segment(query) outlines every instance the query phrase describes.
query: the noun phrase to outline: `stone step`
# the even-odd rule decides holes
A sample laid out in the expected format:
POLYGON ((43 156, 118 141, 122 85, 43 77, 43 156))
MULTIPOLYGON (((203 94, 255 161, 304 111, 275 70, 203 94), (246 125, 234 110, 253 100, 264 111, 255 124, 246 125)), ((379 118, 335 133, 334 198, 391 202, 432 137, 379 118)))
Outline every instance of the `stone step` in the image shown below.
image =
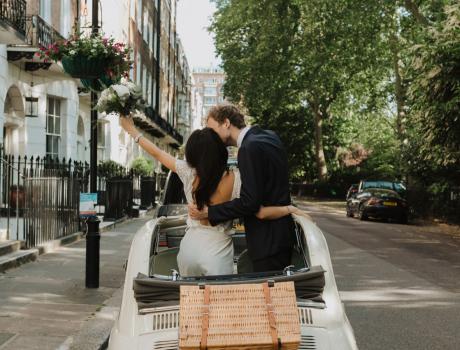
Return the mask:
POLYGON ((21 250, 9 253, 0 257, 0 272, 3 272, 10 268, 17 267, 25 263, 36 260, 39 254, 39 249, 30 249, 28 250, 21 250))
POLYGON ((8 240, 6 241, 1 241, 0 244, 0 256, 3 256, 19 250, 21 245, 20 241, 16 241, 8 240))

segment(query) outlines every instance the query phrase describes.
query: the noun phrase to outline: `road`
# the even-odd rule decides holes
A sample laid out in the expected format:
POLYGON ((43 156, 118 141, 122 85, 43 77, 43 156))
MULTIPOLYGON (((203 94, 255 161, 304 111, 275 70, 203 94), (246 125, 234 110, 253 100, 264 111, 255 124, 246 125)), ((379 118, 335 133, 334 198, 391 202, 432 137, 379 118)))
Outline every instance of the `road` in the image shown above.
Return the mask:
POLYGON ((306 203, 299 205, 308 211, 325 234, 329 247, 339 290, 349 319, 353 327, 360 350, 384 350, 429 349, 460 350, 460 237, 435 232, 418 226, 360 220, 346 217, 343 210, 323 207, 316 204, 306 203))

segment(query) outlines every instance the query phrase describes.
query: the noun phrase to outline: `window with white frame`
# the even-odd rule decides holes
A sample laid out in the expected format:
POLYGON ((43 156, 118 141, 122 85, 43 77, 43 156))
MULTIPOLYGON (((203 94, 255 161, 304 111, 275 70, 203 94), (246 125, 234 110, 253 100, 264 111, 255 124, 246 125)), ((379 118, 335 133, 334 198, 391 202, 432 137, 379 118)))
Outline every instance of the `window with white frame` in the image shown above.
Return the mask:
POLYGON ((154 30, 153 37, 153 43, 154 41, 153 50, 155 59, 159 60, 158 59, 158 55, 157 51, 158 45, 157 31, 155 26, 153 29, 154 30))
POLYGON ((142 0, 137 0, 136 13, 136 17, 137 27, 140 33, 142 30, 142 0))
POLYGON ((216 97, 205 97, 204 100, 204 104, 207 105, 215 105, 216 103, 216 97))
POLYGON ((134 21, 135 17, 135 5, 136 5, 135 1, 130 1, 130 16, 134 21))
POLYGON ((98 161, 102 161, 106 160, 106 149, 107 127, 108 123, 106 121, 102 120, 98 120, 97 127, 97 157, 98 161))
POLYGON ((149 22, 149 16, 147 8, 144 9, 143 18, 143 29, 142 34, 144 41, 148 44, 150 43, 150 39, 149 22))
POLYGON ((47 109, 46 132, 46 155, 51 157, 54 159, 59 157, 59 151, 61 135, 61 100, 53 97, 47 97, 47 109))
POLYGON ((151 82, 152 80, 150 72, 148 72, 147 76, 147 80, 146 84, 147 86, 147 101, 150 106, 152 106, 152 86, 151 82))
POLYGON ((142 86, 141 83, 141 61, 140 52, 137 52, 136 63, 136 83, 141 86, 142 86))
POLYGON ((156 92, 157 86, 156 79, 153 79, 152 97, 152 107, 155 108, 157 104, 156 97, 156 92))
POLYGON ((207 95, 214 96, 218 93, 217 92, 215 87, 205 87, 204 90, 204 94, 207 95))
POLYGON ((53 3, 49 0, 40 0, 40 7, 39 11, 40 17, 42 17, 46 22, 51 23, 51 3, 53 3))
POLYGON ((146 99, 147 91, 148 90, 147 85, 148 87, 147 69, 145 65, 143 67, 143 81, 142 79, 143 85, 141 85, 143 89, 143 93, 144 99, 146 99))
POLYGON ((61 15, 60 13, 61 21, 61 26, 60 31, 62 35, 66 38, 70 36, 72 29, 71 4, 71 0, 61 0, 61 15))

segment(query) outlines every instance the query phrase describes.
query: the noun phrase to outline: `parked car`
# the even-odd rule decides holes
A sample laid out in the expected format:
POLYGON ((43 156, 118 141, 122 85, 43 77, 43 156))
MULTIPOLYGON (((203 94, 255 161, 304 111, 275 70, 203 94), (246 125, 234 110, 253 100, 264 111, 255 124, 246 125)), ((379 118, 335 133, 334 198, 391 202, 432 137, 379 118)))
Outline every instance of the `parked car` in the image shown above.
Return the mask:
POLYGON ((347 201, 346 213, 348 217, 358 216, 360 220, 366 220, 370 217, 385 219, 394 219, 401 223, 407 223, 408 215, 408 206, 406 200, 401 197, 397 192, 392 190, 379 188, 367 188, 363 191, 351 196, 347 201))
POLYGON ((346 200, 347 200, 353 195, 357 193, 358 191, 359 184, 352 184, 349 188, 346 195, 346 200))
POLYGON ((260 283, 272 280, 276 283, 280 281, 293 281, 295 285, 301 329, 301 344, 298 349, 335 350, 348 350, 357 349, 354 333, 347 317, 337 289, 327 244, 323 234, 316 224, 304 217, 294 217, 296 224, 297 243, 293 251, 292 266, 282 271, 259 273, 253 273, 251 263, 245 250, 235 259, 235 274, 222 276, 181 277, 177 272, 177 246, 160 247, 160 237, 172 229, 185 231, 186 216, 154 218, 136 234, 132 244, 128 259, 120 313, 112 329, 108 346, 108 350, 120 350, 131 349, 136 350, 153 349, 174 350, 179 349, 179 290, 181 285, 260 283))
POLYGON ((400 182, 395 182, 383 180, 361 180, 358 187, 358 192, 362 192, 367 189, 373 188, 374 189, 385 189, 392 190, 396 192, 403 197, 405 197, 406 192, 406 188, 404 184, 400 182))

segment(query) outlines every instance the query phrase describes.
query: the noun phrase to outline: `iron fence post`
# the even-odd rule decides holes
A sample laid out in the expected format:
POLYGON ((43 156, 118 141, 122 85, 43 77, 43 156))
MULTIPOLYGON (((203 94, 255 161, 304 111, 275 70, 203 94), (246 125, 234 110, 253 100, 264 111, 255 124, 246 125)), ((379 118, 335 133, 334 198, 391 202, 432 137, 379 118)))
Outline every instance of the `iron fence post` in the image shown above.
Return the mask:
POLYGON ((100 256, 100 233, 99 228, 100 220, 96 217, 90 217, 87 221, 86 249, 86 261, 85 280, 85 284, 86 288, 99 288, 99 278, 100 256))

